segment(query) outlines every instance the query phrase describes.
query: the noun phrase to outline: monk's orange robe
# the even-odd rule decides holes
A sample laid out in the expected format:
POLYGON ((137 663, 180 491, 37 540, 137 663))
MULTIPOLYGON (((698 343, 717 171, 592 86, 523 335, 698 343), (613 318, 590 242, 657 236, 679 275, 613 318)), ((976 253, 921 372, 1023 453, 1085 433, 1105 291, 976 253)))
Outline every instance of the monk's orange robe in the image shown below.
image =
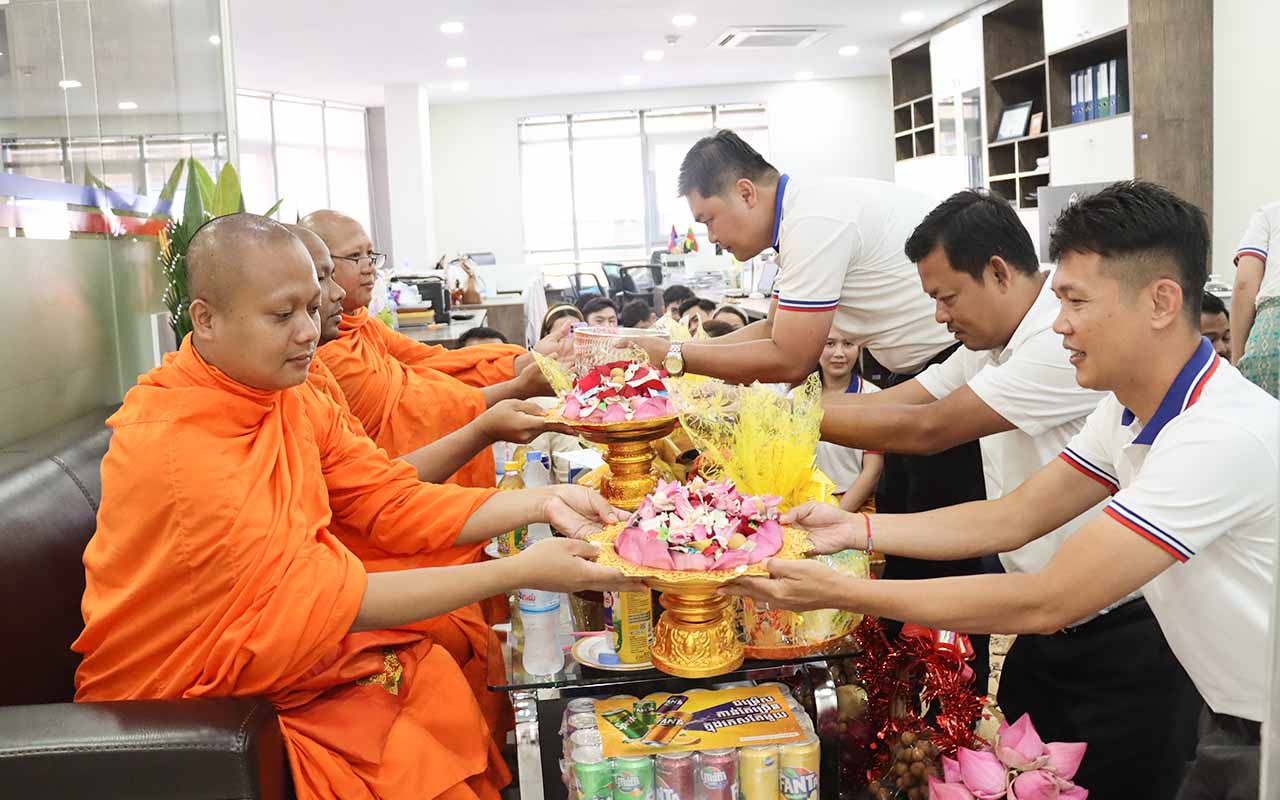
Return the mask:
POLYGON ((75 676, 77 701, 261 695, 277 708, 299 799, 306 800, 492 799, 510 777, 463 675, 448 652, 422 633, 409 630, 348 632, 362 601, 367 576, 361 562, 328 531, 333 520, 343 520, 389 551, 420 552, 451 545, 467 518, 492 491, 420 483, 408 465, 392 462, 366 438, 353 435, 336 404, 308 385, 271 393, 244 387, 203 361, 188 340, 159 367, 141 378, 109 421, 113 437, 102 467, 102 498, 95 534, 84 552, 87 584, 82 606, 86 626, 72 648, 85 656, 75 676))
MULTIPOLYGON (((347 399, 352 413, 359 418, 369 436, 393 457, 399 457, 460 428, 484 412, 486 405, 479 388, 514 378, 514 358, 526 351, 513 345, 485 345, 452 350, 420 343, 392 330, 362 309, 355 313, 342 315, 339 338, 322 346, 317 353, 332 372, 347 399)), ((471 486, 494 486, 496 472, 491 452, 483 451, 450 478, 450 482, 471 486)))
MULTIPOLYGON (((446 648, 461 668, 485 717, 486 722, 499 747, 505 742, 508 732, 514 729, 514 710, 506 693, 490 691, 488 685, 502 680, 505 669, 502 659, 501 644, 490 624, 510 616, 504 595, 490 603, 472 604, 435 618, 418 622, 405 628, 427 633, 440 645, 446 648)), ((450 548, 408 557, 386 553, 368 540, 362 533, 336 519, 330 530, 345 546, 359 557, 369 571, 374 572, 415 567, 468 563, 474 560, 474 547, 450 548)), ((312 360, 307 381, 313 389, 327 396, 342 409, 346 422, 356 435, 366 436, 361 422, 351 414, 348 401, 330 370, 319 358, 312 360)))

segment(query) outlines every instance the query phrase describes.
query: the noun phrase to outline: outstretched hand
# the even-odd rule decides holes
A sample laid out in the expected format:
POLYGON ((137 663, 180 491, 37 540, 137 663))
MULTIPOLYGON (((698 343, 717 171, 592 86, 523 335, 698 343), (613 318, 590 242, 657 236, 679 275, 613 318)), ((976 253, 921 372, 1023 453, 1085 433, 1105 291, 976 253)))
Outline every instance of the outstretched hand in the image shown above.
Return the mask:
POLYGON ((863 518, 858 514, 854 514, 827 503, 809 502, 798 506, 783 514, 780 521, 785 525, 792 525, 806 530, 813 548, 812 555, 827 555, 864 545, 861 532, 864 528, 863 518))
POLYGON ((553 529, 570 538, 584 539, 598 532, 606 525, 618 522, 625 518, 625 513, 609 505, 599 493, 586 487, 574 485, 559 485, 550 487, 553 493, 544 506, 545 517, 553 529))
POLYGON ((517 555, 521 576, 530 588, 564 593, 588 590, 611 591, 648 591, 639 579, 625 577, 619 570, 594 563, 600 547, 594 543, 561 538, 553 538, 537 542, 517 555))
POLYGON ((720 593, 724 595, 747 596, 772 608, 797 611, 832 608, 839 608, 840 602, 837 587, 842 578, 837 572, 817 561, 780 559, 775 558, 764 561, 771 577, 739 577, 721 588, 720 593))
POLYGON ((486 436, 490 440, 527 444, 543 432, 551 431, 569 433, 570 429, 562 423, 553 422, 548 419, 544 410, 538 404, 522 400, 508 399, 499 402, 484 412, 479 418, 486 436))

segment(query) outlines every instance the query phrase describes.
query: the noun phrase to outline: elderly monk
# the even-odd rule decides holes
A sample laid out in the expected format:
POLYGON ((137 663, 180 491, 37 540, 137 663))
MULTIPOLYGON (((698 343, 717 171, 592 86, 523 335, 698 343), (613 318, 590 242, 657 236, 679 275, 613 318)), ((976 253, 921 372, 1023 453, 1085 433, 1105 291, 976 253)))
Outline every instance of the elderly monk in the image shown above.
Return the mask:
POLYGON ((370 574, 329 529, 343 523, 388 551, 418 552, 482 539, 538 519, 579 537, 615 516, 602 499, 576 486, 509 492, 420 483, 409 465, 393 462, 367 438, 353 434, 340 407, 305 381, 319 337, 320 289, 304 246, 282 226, 263 217, 239 214, 209 222, 194 238, 187 257, 193 331, 163 365, 142 377, 109 423, 114 433, 102 467, 102 498, 95 534, 85 551, 84 631, 72 647, 84 657, 75 677, 78 701, 247 695, 265 695, 277 708, 299 798, 493 798, 509 779, 467 683, 451 656, 427 635, 402 627, 522 586, 570 592, 587 587, 637 589, 616 572, 589 562, 595 549, 582 541, 550 540, 500 562, 370 574))
MULTIPOLYGON (((486 617, 483 604, 472 604, 436 618, 415 623, 411 628, 429 633, 436 643, 446 648, 461 668, 483 713, 491 733, 500 747, 514 724, 512 707, 507 694, 488 690, 490 658, 500 659, 500 644, 486 617)), ((498 441, 529 441, 540 432, 550 429, 540 407, 525 401, 503 400, 458 430, 401 458, 415 467, 421 481, 442 482, 481 450, 498 441)), ((330 531, 373 572, 464 563, 476 560, 472 548, 452 548, 409 555, 388 551, 367 540, 362 531, 335 520, 330 531)), ((321 345, 337 338, 345 292, 333 278, 334 265, 326 245, 316 234, 300 225, 284 225, 302 242, 311 258, 321 290, 319 312, 321 345)), ((347 399, 321 359, 312 359, 307 380, 312 387, 330 396, 346 413, 346 421, 357 435, 366 436, 360 421, 350 414, 347 399)), ((507 600, 503 595, 493 602, 489 616, 503 618, 501 611, 507 600)))
MULTIPOLYGON (((360 419, 371 438, 393 456, 404 455, 466 425, 499 400, 550 393, 527 352, 513 345, 486 345, 454 350, 425 345, 387 328, 368 315, 376 269, 372 242, 360 222, 334 211, 321 209, 304 217, 301 224, 318 234, 327 246, 335 264, 335 279, 346 292, 338 339, 324 345, 318 355, 331 371, 347 397, 352 413, 360 419)), ((456 474, 456 482, 470 486, 494 486, 495 470, 491 452, 481 452, 456 474)))

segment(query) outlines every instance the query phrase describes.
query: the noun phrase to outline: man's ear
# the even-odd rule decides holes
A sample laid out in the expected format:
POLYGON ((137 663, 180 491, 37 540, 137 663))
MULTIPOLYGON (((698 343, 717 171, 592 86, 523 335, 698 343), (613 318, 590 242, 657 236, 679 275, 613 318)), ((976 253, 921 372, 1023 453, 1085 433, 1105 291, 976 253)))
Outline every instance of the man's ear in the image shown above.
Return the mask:
POLYGON ((1158 330, 1164 329, 1175 323, 1183 313, 1183 294, 1181 286, 1175 281, 1169 278, 1161 278, 1150 284, 1149 291, 1152 303, 1151 322, 1153 327, 1158 330))
POLYGON ((759 200, 757 188, 751 180, 744 178, 737 181, 735 187, 737 192, 743 199, 749 208, 754 209, 759 200))
POLYGON ((210 339, 213 335, 213 321, 214 313, 212 307, 203 298, 197 298, 190 303, 189 314, 192 322, 193 334, 199 339, 210 339))
POLYGON ((994 255, 987 261, 987 266, 996 285, 1002 291, 1007 291, 1011 285, 1012 275, 1012 267, 1000 256, 994 255))

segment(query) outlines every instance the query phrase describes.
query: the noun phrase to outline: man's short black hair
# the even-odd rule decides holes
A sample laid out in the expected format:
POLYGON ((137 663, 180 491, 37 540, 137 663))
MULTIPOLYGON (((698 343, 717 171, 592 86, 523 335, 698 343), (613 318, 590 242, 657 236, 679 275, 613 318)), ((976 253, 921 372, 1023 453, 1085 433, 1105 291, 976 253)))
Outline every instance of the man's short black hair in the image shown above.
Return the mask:
POLYGON ((1217 296, 1207 291, 1203 294, 1201 306, 1201 313, 1211 315, 1220 314, 1225 315, 1229 321, 1229 312, 1227 307, 1223 300, 1217 296))
POLYGON ((681 303, 696 296, 694 292, 686 286, 677 284, 673 284, 662 289, 663 306, 665 307, 674 303, 681 303))
POLYGON ((505 335, 499 331, 493 328, 484 326, 478 326, 465 331, 458 339, 458 347, 466 347, 472 340, 480 340, 497 339, 504 343, 510 343, 505 335))
POLYGON ((608 298, 596 296, 584 302, 580 307, 583 314, 584 318, 605 308, 612 308, 616 314, 618 309, 616 304, 608 298))
POLYGON ((982 283, 986 265, 992 257, 999 256, 1014 269, 1028 275, 1036 275, 1041 269, 1030 234, 1008 201, 985 190, 963 190, 952 195, 927 214, 906 241, 904 254, 914 263, 919 263, 940 244, 952 269, 966 273, 982 283))
POLYGON ((684 197, 695 191, 704 197, 720 196, 732 183, 745 178, 762 185, 775 184, 779 177, 779 172, 745 141, 731 130, 724 129, 695 143, 683 160, 678 179, 678 195, 684 197))
POLYGON ((643 300, 637 299, 625 304, 621 310, 620 315, 620 325, 624 327, 633 327, 638 323, 646 321, 654 312, 650 305, 643 300))
POLYGON ((696 297, 693 297, 682 302, 679 307, 678 313, 681 318, 691 312, 694 308, 698 308, 710 314, 714 313, 716 306, 714 302, 710 300, 696 297))
POLYGON ((1137 290, 1160 278, 1174 279, 1182 289, 1184 314, 1197 324, 1208 274, 1209 233, 1204 211, 1161 186, 1144 181, 1121 181, 1066 207, 1058 217, 1051 233, 1049 257, 1056 262, 1066 252, 1095 253, 1112 263, 1110 273, 1130 289, 1137 290))

